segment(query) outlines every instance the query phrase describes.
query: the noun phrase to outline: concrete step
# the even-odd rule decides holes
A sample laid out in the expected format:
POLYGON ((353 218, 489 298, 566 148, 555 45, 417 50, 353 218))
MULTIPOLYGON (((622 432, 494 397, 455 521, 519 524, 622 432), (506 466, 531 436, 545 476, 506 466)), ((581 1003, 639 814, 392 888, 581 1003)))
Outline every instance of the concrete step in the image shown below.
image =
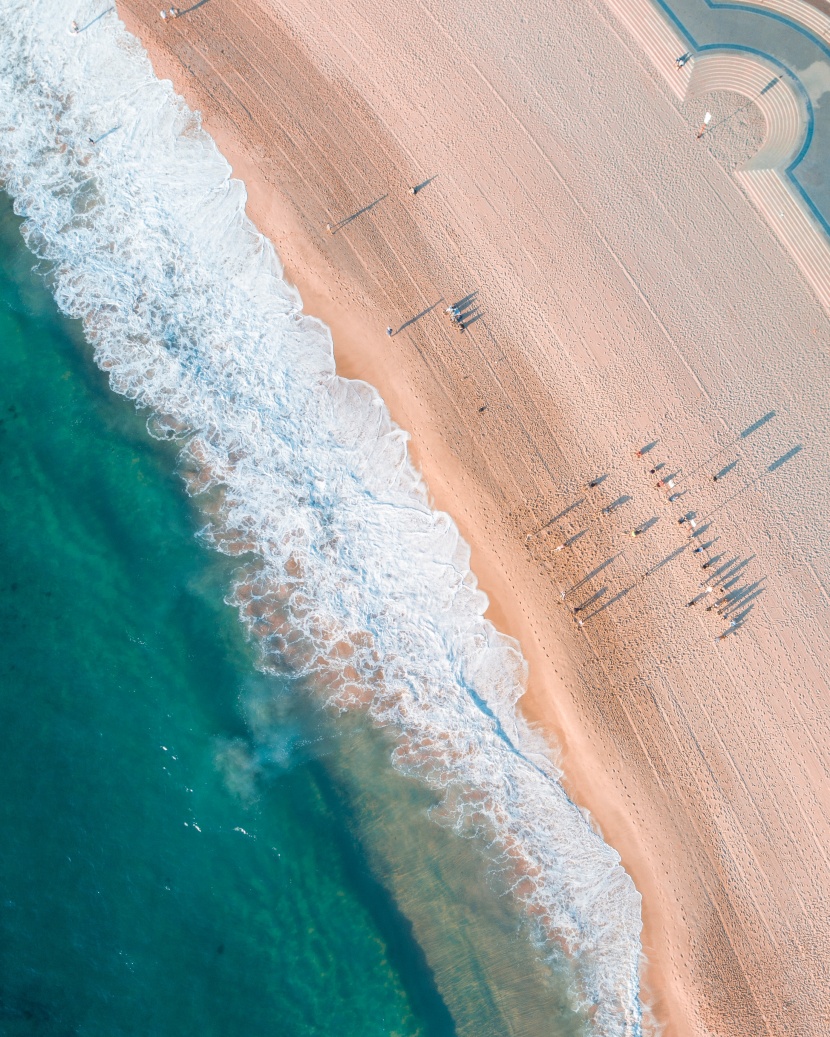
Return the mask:
POLYGON ((650 0, 607 0, 608 6, 631 33, 659 71, 663 74, 678 99, 684 98, 693 62, 689 62, 681 69, 676 68, 676 58, 688 52, 688 44, 664 18, 650 0))
POLYGON ((804 210, 780 172, 776 170, 755 170, 736 173, 737 178, 755 205, 762 213, 776 234, 794 258, 799 268, 825 308, 830 312, 830 249, 823 231, 804 210))
POLYGON ((777 70, 758 59, 733 52, 720 51, 706 53, 697 59, 689 86, 689 96, 701 96, 718 90, 732 90, 740 93, 753 101, 763 113, 767 130, 763 147, 747 164, 747 168, 774 168, 784 164, 795 155, 802 141, 807 122, 807 114, 800 97, 784 79, 765 91, 779 74, 777 70))
MULTIPOLYGON (((790 254, 824 307, 830 312, 830 240, 809 213, 784 172, 787 162, 798 152, 807 124, 807 114, 801 98, 785 79, 763 92, 779 72, 759 58, 734 51, 707 51, 701 56, 693 56, 681 70, 677 69, 675 62, 678 56, 687 52, 687 43, 650 0, 606 0, 608 6, 644 50, 680 101, 722 90, 735 91, 752 100, 762 112, 766 125, 765 142, 756 155, 734 175, 790 254)), ((830 20, 811 9, 803 0, 738 0, 758 3, 800 21, 830 41, 830 20)))

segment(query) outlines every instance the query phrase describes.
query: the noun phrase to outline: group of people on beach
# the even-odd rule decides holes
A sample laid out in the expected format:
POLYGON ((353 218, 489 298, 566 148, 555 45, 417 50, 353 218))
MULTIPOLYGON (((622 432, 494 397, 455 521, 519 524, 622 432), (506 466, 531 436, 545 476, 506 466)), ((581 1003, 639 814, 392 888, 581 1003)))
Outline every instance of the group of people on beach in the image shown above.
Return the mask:
POLYGON ((461 310, 455 305, 451 305, 443 312, 450 316, 450 320, 459 331, 463 333, 465 330, 465 326, 461 310))
POLYGON ((179 17, 182 13, 181 9, 174 7, 165 10, 161 10, 159 13, 162 20, 165 20, 169 18, 175 18, 179 17))
MULTIPOLYGON (((761 592, 756 584, 737 589, 732 589, 738 573, 747 562, 736 563, 720 567, 714 578, 707 578, 700 592, 686 603, 686 607, 693 607, 700 603, 709 602, 704 610, 710 612, 715 611, 719 617, 726 618, 736 609, 746 605, 761 592), (717 590, 720 596, 712 601, 712 596, 717 590)), ((677 519, 678 524, 685 526, 691 542, 704 531, 705 527, 700 527, 693 513, 686 512, 677 519)), ((714 639, 718 643, 741 629, 746 617, 745 613, 729 620, 728 626, 714 639)), ((675 484, 675 478, 658 479, 655 487, 659 490, 671 490, 675 484)), ((629 535, 636 538, 647 532, 653 521, 631 528, 629 535)), ((620 504, 629 498, 624 497, 601 509, 602 516, 611 515, 620 504)), ((570 607, 578 627, 583 627, 584 620, 576 615, 591 603, 570 607)), ((556 553, 571 547, 580 534, 567 539, 553 549, 556 553)), ((703 555, 711 545, 695 543, 692 552, 695 556, 703 555)), ((707 557, 700 567, 704 571, 708 570, 718 561, 717 557, 707 557)), ((669 492, 665 502, 672 504, 684 494, 685 490, 681 492, 669 492)), ((585 488, 592 491, 602 483, 602 478, 589 480, 585 488)), ((649 468, 649 475, 657 475, 663 465, 656 465, 649 468)), ((648 448, 635 451, 635 458, 643 459, 648 448)), ((649 569, 643 575, 643 580, 655 570, 649 569)), ((568 595, 565 591, 562 596, 563 603, 568 595)), ((528 534, 527 541, 534 534, 528 534)))

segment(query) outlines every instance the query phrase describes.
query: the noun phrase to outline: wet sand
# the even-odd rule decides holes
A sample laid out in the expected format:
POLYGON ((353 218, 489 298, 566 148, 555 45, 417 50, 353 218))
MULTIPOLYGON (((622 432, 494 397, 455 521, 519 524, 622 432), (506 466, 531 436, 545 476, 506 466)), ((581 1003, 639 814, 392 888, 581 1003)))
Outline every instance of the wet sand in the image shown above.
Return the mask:
POLYGON ((727 172, 736 157, 695 142, 696 115, 679 108, 638 49, 600 3, 552 11, 541 3, 478 5, 389 7, 371 0, 307 6, 300 0, 213 0, 166 24, 148 1, 124 0, 118 12, 149 49, 155 66, 195 107, 250 192, 249 214, 275 245, 308 310, 331 325, 339 371, 377 385, 412 444, 438 506, 450 512, 473 548, 473 568, 490 597, 493 622, 521 640, 532 676, 522 707, 558 744, 570 794, 590 811, 643 893, 646 996, 671 1035, 826 1033, 830 1000, 826 979, 830 750, 826 740, 830 565, 827 525, 830 323, 791 262, 727 172), (460 335, 441 311, 473 291, 479 317, 460 335), (739 594, 726 615, 687 605, 715 575, 713 598, 739 594), (695 512, 707 551, 695 556, 681 515, 695 512), (676 473, 674 503, 656 479, 676 473), (740 630, 715 641, 736 616, 740 630), (436 177, 414 197, 408 188, 436 177))

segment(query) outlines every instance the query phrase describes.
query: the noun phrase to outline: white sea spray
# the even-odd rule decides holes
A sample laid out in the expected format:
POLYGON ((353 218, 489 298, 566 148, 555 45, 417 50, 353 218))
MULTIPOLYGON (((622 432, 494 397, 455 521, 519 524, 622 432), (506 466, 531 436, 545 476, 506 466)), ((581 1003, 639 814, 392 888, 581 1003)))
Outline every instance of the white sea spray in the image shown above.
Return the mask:
POLYGON ((361 708, 396 735, 395 764, 446 793, 441 815, 460 830, 480 830, 548 947, 564 946, 577 963, 578 995, 598 1035, 636 1035, 643 1029, 639 992, 641 899, 613 851, 566 795, 544 745, 523 723, 515 708, 527 670, 516 643, 483 618, 487 602, 469 568, 469 551, 449 516, 432 509, 421 477, 407 458, 407 435, 394 425, 374 388, 335 375, 329 330, 302 312, 299 295, 283 278, 279 259, 244 215, 245 190, 170 84, 156 80, 146 55, 113 14, 80 3, 74 10, 58 0, 0 0, 0 104, 0 176, 22 216, 27 244, 46 263, 57 303, 66 314, 81 319, 99 365, 108 372, 113 389, 152 410, 151 432, 180 437, 189 490, 204 495, 205 537, 221 550, 251 558, 230 597, 261 646, 264 667, 287 664, 306 676, 335 709, 361 708), (84 31, 68 33, 73 16, 84 31))

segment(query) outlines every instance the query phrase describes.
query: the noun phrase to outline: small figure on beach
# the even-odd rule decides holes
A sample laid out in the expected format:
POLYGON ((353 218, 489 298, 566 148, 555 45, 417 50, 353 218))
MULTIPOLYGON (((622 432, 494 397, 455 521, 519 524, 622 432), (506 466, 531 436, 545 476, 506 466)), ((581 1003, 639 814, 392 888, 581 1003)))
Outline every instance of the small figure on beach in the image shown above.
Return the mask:
POLYGON ((89 137, 87 139, 89 144, 93 146, 95 146, 96 142, 95 138, 89 137))
POLYGON ((705 570, 709 568, 713 563, 714 559, 710 559, 701 566, 702 570, 705 570))
POLYGON ((331 223, 327 223, 326 225, 326 229, 327 233, 332 234, 333 234, 333 229, 331 223))
POLYGON ((683 55, 676 58, 675 62, 677 70, 683 68, 688 60, 688 55, 683 55))
POLYGON ((632 537, 636 537, 640 535, 642 531, 639 527, 638 527, 631 530, 630 534, 632 537))
POLYGON ((80 27, 77 21, 73 20, 70 25, 69 32, 73 35, 77 35, 80 31, 80 27))
POLYGON ((393 335, 393 331, 392 327, 387 327, 386 331, 387 335, 391 337, 393 335))
POLYGON ((715 483, 719 481, 719 477, 717 474, 712 476, 712 481, 715 482, 715 483))
POLYGON ((680 526, 688 521, 687 516, 681 516, 677 521, 680 526))
POLYGON ((418 193, 418 188, 417 186, 413 186, 409 188, 409 193, 414 196, 418 193))
POLYGON ((478 408, 478 413, 482 413, 486 410, 487 406, 486 404, 482 405, 478 408))
POLYGON ((697 554, 698 553, 702 553, 704 549, 702 545, 698 545, 693 549, 693 553, 697 554))
POLYGON ((588 481, 587 488, 591 489, 597 487, 600 483, 599 479, 588 481))
POLYGON ((637 449, 635 452, 634 456, 638 458, 642 458, 644 455, 643 456, 643 451, 641 449, 637 449))

